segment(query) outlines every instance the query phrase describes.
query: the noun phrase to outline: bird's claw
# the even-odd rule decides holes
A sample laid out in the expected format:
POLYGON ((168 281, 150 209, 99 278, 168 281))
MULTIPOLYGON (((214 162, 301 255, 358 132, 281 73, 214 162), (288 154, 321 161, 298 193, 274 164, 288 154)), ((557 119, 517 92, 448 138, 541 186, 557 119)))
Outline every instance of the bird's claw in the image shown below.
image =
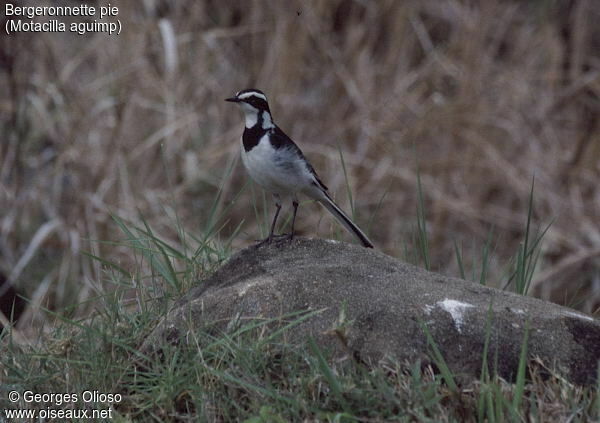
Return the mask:
POLYGON ((256 246, 261 246, 267 244, 271 244, 274 240, 274 242, 278 242, 287 240, 291 242, 293 239, 294 235, 293 231, 292 233, 279 234, 277 235, 273 234, 262 240, 256 240, 257 243, 256 246))

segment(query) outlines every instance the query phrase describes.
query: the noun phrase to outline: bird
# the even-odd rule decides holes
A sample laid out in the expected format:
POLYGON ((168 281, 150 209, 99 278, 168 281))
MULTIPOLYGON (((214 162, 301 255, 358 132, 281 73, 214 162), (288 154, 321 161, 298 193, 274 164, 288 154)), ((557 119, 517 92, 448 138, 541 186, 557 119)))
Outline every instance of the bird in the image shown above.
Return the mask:
POLYGON ((241 157, 247 172, 253 181, 272 194, 275 200, 276 209, 268 237, 261 242, 269 243, 277 236, 273 234, 282 205, 282 197, 292 199, 293 213, 289 238, 293 239, 296 216, 298 208, 298 194, 301 193, 323 205, 364 247, 373 248, 373 244, 360 228, 356 225, 332 199, 325 184, 320 179, 313 167, 293 140, 282 131, 274 122, 266 95, 258 89, 250 88, 238 92, 232 97, 224 100, 239 105, 244 114, 245 126, 241 139, 241 157))

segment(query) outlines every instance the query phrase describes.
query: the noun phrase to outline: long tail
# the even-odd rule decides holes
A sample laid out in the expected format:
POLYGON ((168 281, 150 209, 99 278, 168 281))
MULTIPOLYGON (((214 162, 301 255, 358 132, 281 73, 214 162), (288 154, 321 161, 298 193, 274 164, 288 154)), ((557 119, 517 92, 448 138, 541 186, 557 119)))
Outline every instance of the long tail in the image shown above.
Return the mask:
POLYGON ((331 212, 334 217, 350 232, 355 236, 364 247, 370 248, 374 247, 372 243, 356 224, 354 224, 350 218, 341 210, 329 196, 325 191, 322 191, 324 195, 319 200, 322 205, 331 212))

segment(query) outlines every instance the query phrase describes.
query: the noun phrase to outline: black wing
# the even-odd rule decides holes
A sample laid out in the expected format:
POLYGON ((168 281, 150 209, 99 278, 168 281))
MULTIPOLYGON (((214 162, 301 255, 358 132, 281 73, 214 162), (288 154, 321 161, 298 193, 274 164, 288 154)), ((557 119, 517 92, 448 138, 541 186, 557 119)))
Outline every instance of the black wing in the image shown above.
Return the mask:
POLYGON ((301 158, 306 162, 307 167, 314 177, 317 182, 319 187, 325 191, 329 191, 328 190, 327 186, 321 181, 316 172, 310 163, 306 158, 298 146, 294 143, 292 139, 285 134, 278 126, 274 126, 276 127, 272 133, 271 142, 274 148, 278 149, 281 148, 285 148, 289 149, 293 151, 301 158))

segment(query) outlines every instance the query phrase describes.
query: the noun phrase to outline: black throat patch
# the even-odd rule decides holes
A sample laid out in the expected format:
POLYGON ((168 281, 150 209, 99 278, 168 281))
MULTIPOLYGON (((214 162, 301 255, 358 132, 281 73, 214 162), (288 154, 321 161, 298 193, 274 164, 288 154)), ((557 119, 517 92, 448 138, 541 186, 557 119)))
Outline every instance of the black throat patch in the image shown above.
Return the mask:
POLYGON ((271 128, 267 129, 263 129, 263 124, 264 120, 263 116, 263 112, 258 113, 256 124, 250 128, 245 127, 242 138, 244 149, 247 152, 251 151, 259 142, 262 137, 266 134, 271 131, 271 128))
POLYGON ((264 136, 267 131, 262 129, 262 125, 259 120, 252 128, 245 128, 242 138, 244 149, 247 152, 251 151, 259 142, 262 137, 264 136))

